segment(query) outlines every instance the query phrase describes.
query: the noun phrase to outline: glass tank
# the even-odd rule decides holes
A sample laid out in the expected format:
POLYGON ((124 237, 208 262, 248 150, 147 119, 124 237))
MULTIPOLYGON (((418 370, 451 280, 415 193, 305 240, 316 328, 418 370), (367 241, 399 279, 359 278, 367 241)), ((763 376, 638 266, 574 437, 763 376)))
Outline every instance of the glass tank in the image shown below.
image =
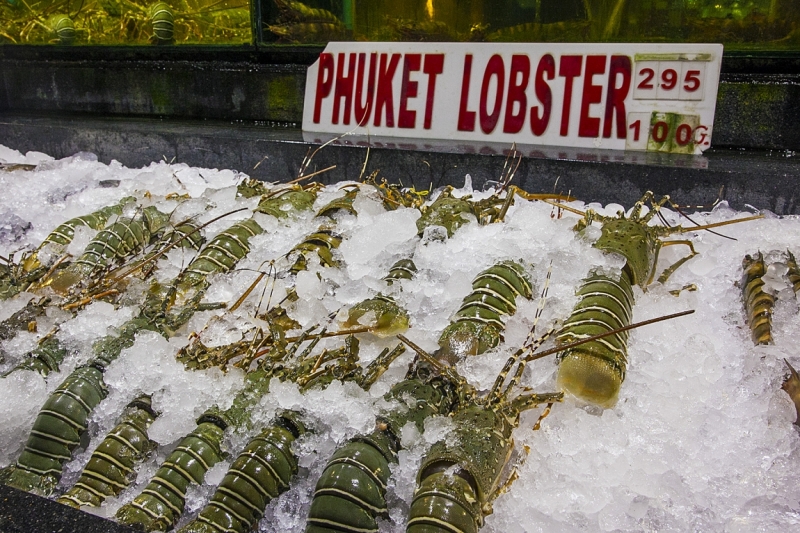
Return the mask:
POLYGON ((303 2, 288 0, 265 0, 264 40, 281 43, 324 43, 329 40, 508 42, 721 42, 729 49, 784 50, 800 50, 800 11, 795 0, 472 0, 307 0, 303 2))
POLYGON ((729 50, 800 50, 800 8, 795 0, 306 0, 254 0, 255 6, 246 0, 0 0, 0 43, 140 45, 203 44, 238 44, 254 42, 250 13, 258 20, 256 41, 279 44, 324 44, 332 40, 391 41, 527 42, 721 42, 729 50))
POLYGON ((184 44, 237 44, 253 42, 249 0, 0 0, 0 42, 26 44, 81 45, 161 45, 184 44))

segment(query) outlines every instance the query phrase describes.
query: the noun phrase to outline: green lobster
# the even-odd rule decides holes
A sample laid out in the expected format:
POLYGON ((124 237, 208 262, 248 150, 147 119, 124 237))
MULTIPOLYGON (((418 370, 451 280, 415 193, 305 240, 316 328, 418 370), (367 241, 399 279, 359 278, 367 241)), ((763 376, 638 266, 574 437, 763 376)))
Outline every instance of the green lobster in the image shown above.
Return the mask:
MULTIPOLYGON (((661 240, 670 235, 713 228, 729 224, 761 218, 762 215, 692 227, 648 225, 651 221, 670 200, 667 195, 656 201, 649 190, 633 207, 629 216, 621 212, 615 217, 600 216, 590 209, 584 212, 559 204, 552 204, 583 216, 576 226, 576 232, 585 229, 596 220, 601 223, 601 235, 593 246, 608 253, 617 253, 626 260, 620 272, 613 276, 590 273, 578 290, 578 303, 557 335, 557 343, 564 344, 630 325, 634 300, 632 286, 637 285, 644 291, 655 277, 659 253, 664 246, 683 245, 689 247, 690 253, 667 267, 657 280, 664 283, 674 271, 697 254, 691 240, 661 240), (651 210, 643 215, 642 210, 649 202, 651 210)), ((558 383, 561 388, 586 401, 607 407, 615 404, 627 369, 627 330, 559 353, 558 383)))
MULTIPOLYGON (((377 519, 387 513, 385 494, 390 471, 390 463, 397 462, 400 429, 411 421, 421 432, 426 418, 438 414, 448 414, 455 404, 454 384, 429 365, 413 363, 403 381, 393 386, 386 396, 387 400, 399 400, 403 406, 383 412, 372 432, 355 438, 336 451, 329 461, 316 485, 305 532, 312 533, 334 530, 343 531, 378 531, 377 519)), ((473 292, 465 298, 452 323, 444 331, 439 340, 440 348, 435 355, 437 361, 453 364, 471 355, 477 355, 500 343, 504 326, 500 316, 514 314, 516 296, 532 297, 532 287, 527 275, 519 264, 508 261, 499 263, 480 273, 473 282, 473 292)))

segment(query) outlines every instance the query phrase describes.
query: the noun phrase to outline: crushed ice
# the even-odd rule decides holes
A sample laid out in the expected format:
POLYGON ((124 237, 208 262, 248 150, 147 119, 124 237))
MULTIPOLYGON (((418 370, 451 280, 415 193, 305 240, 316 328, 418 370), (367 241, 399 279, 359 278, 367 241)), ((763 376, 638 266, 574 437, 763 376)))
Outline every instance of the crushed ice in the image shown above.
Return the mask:
MULTIPOLYGON (((525 413, 515 437, 519 449, 531 449, 511 490, 496 501, 483 532, 660 531, 790 531, 800 527, 800 443, 794 409, 780 385, 785 372, 784 357, 800 368, 800 318, 794 295, 781 284, 781 254, 788 249, 800 254, 800 219, 776 216, 719 229, 735 241, 707 233, 688 232, 699 254, 675 272, 664 287, 656 283, 646 292, 636 289, 635 322, 692 308, 696 314, 632 331, 629 344, 630 363, 617 406, 609 410, 586 407, 571 399, 555 406, 538 431, 531 430, 540 412, 525 413), (773 324, 774 346, 753 347, 743 314, 739 287, 743 256, 775 250, 768 288, 778 295, 773 324), (698 290, 675 297, 668 292, 694 283, 698 290)), ((466 225, 448 240, 435 227, 416 239, 415 210, 383 211, 367 190, 355 200, 360 216, 338 215, 338 229, 346 237, 336 255, 345 262, 341 270, 313 266, 297 277, 296 288, 303 299, 291 312, 301 324, 324 323, 343 308, 386 289, 381 279, 394 261, 412 253, 420 274, 390 291, 412 316, 408 337, 430 351, 479 271, 502 259, 517 259, 526 262, 540 291, 549 267, 553 272, 540 333, 568 315, 575 302, 574 290, 590 269, 614 269, 620 261, 591 247, 599 232, 579 240, 572 231, 576 215, 555 216, 550 205, 517 200, 503 225, 466 225)), ((0 162, 38 164, 35 171, 0 172, 0 188, 15 202, 0 209, 0 256, 36 246, 57 224, 133 195, 176 210, 176 218, 201 213, 199 222, 256 202, 235 200, 235 185, 243 176, 235 172, 159 162, 137 170, 100 162, 90 153, 56 161, 42 153, 23 154, 0 145, 0 162), (172 192, 192 198, 182 203, 163 199, 172 192)), ((104 433, 112 427, 125 405, 140 393, 152 393, 154 406, 161 414, 149 433, 161 446, 141 467, 133 486, 95 512, 107 517, 142 489, 157 467, 204 410, 215 403, 225 408, 242 385, 242 374, 239 370, 188 372, 173 358, 178 349, 222 311, 197 313, 185 328, 169 341, 146 331, 105 372, 110 393, 91 417, 92 443, 66 466, 62 486, 73 481, 104 433)), ((301 472, 291 489, 270 504, 259 527, 262 532, 302 531, 314 484, 332 451, 349 437, 370 430, 390 384, 401 379, 412 356, 406 352, 368 392, 346 382, 301 394, 295 385, 274 380, 253 414, 253 426, 228 433, 226 444, 233 456, 280 409, 302 409, 314 430, 297 441, 301 472)), ((46 396, 77 366, 91 357, 91 342, 135 315, 136 307, 94 303, 60 326, 59 337, 73 350, 60 371, 45 378, 31 372, 18 372, 0 382, 0 466, 14 461, 46 396)), ((319 225, 307 212, 284 222, 260 215, 265 234, 252 239, 252 252, 233 273, 215 276, 207 301, 234 301, 263 269, 319 225)), ((427 421, 423 435, 409 425, 400 432, 404 447, 389 488, 390 518, 381 523, 382 532, 402 532, 418 468, 426 449, 438 438, 447 438, 452 421, 440 416, 427 421)), ((469 381, 488 388, 503 362, 526 337, 537 306, 535 298, 508 320, 505 344, 457 367, 469 381)), ((254 291, 238 312, 205 329, 209 342, 228 342, 240 334, 261 306, 284 298, 287 281, 278 280, 271 295, 254 291)), ((531 365, 522 384, 543 391, 553 390, 555 366, 551 358, 531 365)), ((33 346, 45 328, 36 333, 23 332, 3 345, 6 370, 33 346)), ((161 259, 155 278, 169 280, 190 260, 193 253, 175 249, 161 259)), ((741 216, 722 202, 713 212, 691 215, 700 224, 741 216)), ((363 359, 370 360, 392 341, 363 335, 361 346, 363 359)), ((195 513, 212 494, 211 486, 191 489, 187 508, 195 513)), ((251 215, 245 210, 208 226, 208 237, 251 215)), ((574 207, 613 216, 624 206, 575 203, 574 207)), ((662 248, 660 269, 682 257, 685 246, 662 248)), ((0 304, 0 318, 23 306, 30 294, 0 304)), ((79 227, 71 253, 79 253, 94 233, 79 227)), ((320 192, 315 209, 342 194, 336 185, 320 192)), ((218 482, 224 474, 227 461, 209 471, 207 482, 218 482)), ((687 224, 674 213, 664 210, 671 224, 687 224)), ((457 195, 474 193, 469 178, 457 195)), ((335 347, 340 340, 328 339, 319 346, 335 347)))

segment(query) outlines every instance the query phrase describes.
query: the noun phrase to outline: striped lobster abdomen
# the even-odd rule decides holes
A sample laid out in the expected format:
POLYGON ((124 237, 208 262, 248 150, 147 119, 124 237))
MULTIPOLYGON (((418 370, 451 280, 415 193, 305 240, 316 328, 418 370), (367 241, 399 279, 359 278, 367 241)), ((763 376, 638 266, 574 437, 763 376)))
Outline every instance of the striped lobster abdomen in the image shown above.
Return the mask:
POLYGON ((142 492, 131 502, 121 507, 116 514, 116 519, 121 523, 149 531, 166 531, 172 528, 183 513, 187 489, 190 483, 201 484, 208 469, 222 459, 221 443, 224 430, 217 424, 210 422, 203 422, 202 418, 197 427, 192 433, 182 439, 178 446, 168 457, 142 492))
POLYGON ((290 269, 290 273, 295 275, 307 268, 307 254, 315 254, 318 258, 321 265, 325 267, 334 267, 339 264, 334 260, 332 251, 340 245, 342 241, 342 237, 333 231, 328 229, 321 228, 305 238, 293 248, 288 254, 296 253, 297 255, 295 262, 290 269))
POLYGON ((511 261, 503 261, 478 274, 472 284, 473 291, 464 299, 456 314, 454 321, 442 332, 439 341, 442 350, 438 357, 452 365, 469 355, 476 355, 496 346, 501 342, 505 325, 501 317, 514 314, 516 310, 516 297, 521 295, 526 298, 531 298, 532 294, 531 282, 523 269, 518 263, 511 261))
MULTIPOLYGON (((591 341, 559 354, 560 361, 557 379, 560 387, 585 400, 602 405, 613 405, 616 401, 621 384, 625 377, 628 357, 627 349, 628 331, 623 331, 597 340, 591 341)), ((630 276, 624 268, 618 280, 599 275, 593 275, 586 279, 577 291, 578 301, 571 314, 557 335, 557 342, 562 345, 614 330, 631 324, 634 299, 630 276)))
POLYGON ((121 219, 98 233, 75 262, 53 276, 50 286, 58 293, 65 294, 73 287, 88 277, 94 276, 110 267, 113 261, 127 258, 139 252, 149 245, 154 235, 162 229, 169 217, 152 207, 144 208, 141 217, 121 219))
POLYGON ((190 287, 201 285, 210 274, 230 271, 243 258, 250 252, 249 239, 254 236, 263 233, 263 229, 254 219, 248 219, 237 223, 216 236, 204 247, 179 278, 178 285, 179 292, 187 291, 190 287))
POLYGON ((411 279, 417 274, 417 268, 411 259, 401 259, 394 264, 390 269, 388 274, 382 279, 390 285, 396 280, 403 279, 411 279))
POLYGON ((741 284, 742 288, 748 325, 749 325, 753 342, 757 345, 772 344, 773 340, 771 332, 771 321, 775 300, 774 296, 763 289, 765 284, 762 278, 766 272, 766 268, 762 254, 760 251, 755 258, 746 254, 742 265, 744 272, 741 284))
POLYGON ((400 429, 412 421, 422 432, 424 420, 432 415, 447 413, 453 400, 444 389, 436 384, 415 379, 407 379, 394 386, 386 396, 387 399, 397 399, 403 402, 412 401, 416 404, 412 407, 391 410, 378 419, 375 430, 369 434, 355 438, 339 449, 330 459, 316 485, 306 525, 306 533, 341 532, 377 532, 379 528, 377 519, 387 515, 386 489, 390 473, 390 463, 396 463, 400 429))
POLYGON ((168 44, 172 42, 174 38, 174 21, 175 17, 171 7, 167 3, 159 1, 152 5, 148 9, 153 31, 153 36, 155 44, 168 44))
POLYGON ((375 431, 371 435, 354 440, 337 450, 327 464, 316 486, 307 522, 306 533, 319 533, 331 531, 358 532, 378 532, 377 517, 388 516, 385 494, 390 472, 389 464, 397 461, 388 439, 381 431, 375 431))
POLYGON ((117 204, 103 208, 90 214, 77 217, 68 220, 60 225, 49 234, 44 240, 40 248, 48 244, 54 244, 65 246, 71 243, 74 237, 75 228, 79 226, 86 226, 97 231, 103 229, 111 216, 117 215, 121 215, 123 206, 128 203, 136 200, 132 197, 125 197, 117 204))
POLYGON ((179 533, 215 533, 226 532, 246 533, 252 530, 263 515, 265 509, 269 502, 288 489, 291 479, 298 471, 297 459, 291 448, 292 444, 305 429, 292 421, 282 418, 276 424, 261 431, 259 435, 252 439, 232 464, 210 501, 194 520, 179 530, 179 533))
POLYGON ((0 479, 6 485, 25 491, 44 496, 50 495, 61 477, 64 463, 71 459, 72 451, 79 445, 88 425, 88 418, 92 411, 107 394, 101 371, 93 366, 78 368, 58 387, 45 403, 37 417, 23 451, 16 463, 3 470, 0 479))
POLYGON ((129 484, 134 474, 134 467, 146 456, 153 446, 146 432, 156 416, 151 407, 150 396, 144 396, 132 401, 118 423, 95 450, 75 485, 56 500, 57 502, 77 508, 84 506, 98 507, 109 497, 118 496, 129 484))

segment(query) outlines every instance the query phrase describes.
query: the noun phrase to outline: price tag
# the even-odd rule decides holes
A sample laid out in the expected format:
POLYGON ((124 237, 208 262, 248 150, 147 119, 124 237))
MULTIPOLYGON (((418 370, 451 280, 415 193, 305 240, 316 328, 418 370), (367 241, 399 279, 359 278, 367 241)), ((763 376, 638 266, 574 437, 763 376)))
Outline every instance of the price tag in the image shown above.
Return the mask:
POLYGON ((302 128, 307 132, 401 138, 413 142, 419 140, 443 140, 525 145, 697 154, 709 147, 723 46, 712 44, 450 43, 331 43, 308 70, 302 128))
POLYGON ((636 63, 636 77, 634 93, 634 100, 685 100, 698 101, 703 99, 703 93, 706 83, 705 77, 706 67, 706 62, 698 61, 644 61, 636 63))
POLYGON ((653 113, 632 113, 628 114, 629 129, 626 141, 626 149, 670 153, 691 154, 696 152, 698 148, 703 149, 710 145, 710 128, 702 123, 699 115, 672 113, 651 112, 653 113))

